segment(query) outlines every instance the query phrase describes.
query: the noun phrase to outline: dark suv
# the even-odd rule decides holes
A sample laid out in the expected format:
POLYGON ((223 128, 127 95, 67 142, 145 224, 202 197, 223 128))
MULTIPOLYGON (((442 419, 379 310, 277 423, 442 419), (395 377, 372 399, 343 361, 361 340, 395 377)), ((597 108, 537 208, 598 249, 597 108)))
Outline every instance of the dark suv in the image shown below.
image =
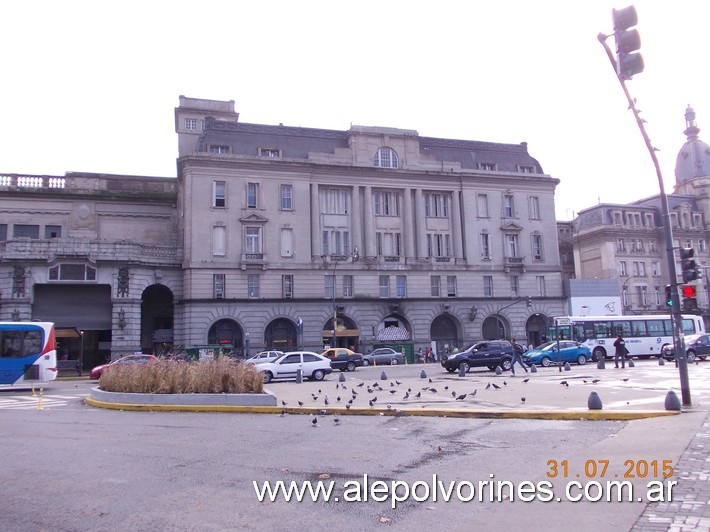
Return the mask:
POLYGON ((446 370, 453 373, 463 367, 465 372, 468 372, 471 367, 487 367, 493 371, 498 365, 504 370, 509 370, 512 364, 513 350, 512 346, 509 341, 501 340, 491 340, 478 342, 458 353, 442 357, 441 364, 446 370))

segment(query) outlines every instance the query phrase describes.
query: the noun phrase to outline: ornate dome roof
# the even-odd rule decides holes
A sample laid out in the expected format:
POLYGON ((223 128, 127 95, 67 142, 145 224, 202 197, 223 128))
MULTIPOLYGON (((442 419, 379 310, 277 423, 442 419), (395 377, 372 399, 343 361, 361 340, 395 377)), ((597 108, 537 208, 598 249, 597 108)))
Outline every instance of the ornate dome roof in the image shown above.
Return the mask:
POLYGON ((695 119, 696 115, 692 108, 688 106, 685 113, 686 123, 686 128, 684 132, 688 139, 682 147, 677 156, 675 171, 676 185, 680 185, 698 177, 710 177, 710 146, 698 138, 698 134, 700 130, 697 126, 695 119))

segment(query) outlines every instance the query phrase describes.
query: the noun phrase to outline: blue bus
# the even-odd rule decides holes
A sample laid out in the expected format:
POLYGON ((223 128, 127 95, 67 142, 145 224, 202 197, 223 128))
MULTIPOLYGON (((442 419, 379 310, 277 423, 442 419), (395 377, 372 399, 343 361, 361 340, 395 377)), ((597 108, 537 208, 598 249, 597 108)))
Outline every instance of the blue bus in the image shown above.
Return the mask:
POLYGON ((0 322, 0 385, 20 385, 24 383, 41 383, 53 381, 57 376, 57 362, 55 328, 52 322, 0 322))

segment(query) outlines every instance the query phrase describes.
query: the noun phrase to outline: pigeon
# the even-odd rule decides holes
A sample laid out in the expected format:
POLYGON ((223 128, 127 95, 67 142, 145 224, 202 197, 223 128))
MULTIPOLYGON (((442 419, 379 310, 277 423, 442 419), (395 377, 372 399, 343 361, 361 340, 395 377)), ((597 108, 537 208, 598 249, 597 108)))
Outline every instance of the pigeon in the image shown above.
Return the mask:
POLYGON ((625 382, 626 382, 630 379, 628 378, 624 378, 622 379, 624 383, 625 382))
POLYGON ((396 385, 394 384, 396 383, 392 382, 390 383, 391 387, 394 387, 396 385))
POLYGON ((346 408, 348 411, 351 407, 351 404, 347 403, 349 404, 346 404, 346 408))
POLYGON ((341 397, 339 396, 337 396, 336 399, 337 402, 340 402, 341 401, 341 397))
POLYGON ((319 396, 315 395, 312 397, 315 402, 318 398, 318 397, 319 396))
POLYGON ((492 383, 492 386, 496 389, 500 389, 502 388, 494 383, 492 383))
POLYGON ((401 417, 404 413, 404 411, 400 409, 396 409, 394 414, 396 418, 397 417, 401 417))
POLYGON ((507 386, 507 382, 505 381, 503 381, 503 385, 506 386, 507 386))
POLYGON ((387 404, 387 409, 391 409, 391 407, 392 409, 391 404, 387 404))
POLYGON ((433 393, 437 393, 438 391, 438 390, 434 388, 430 388, 429 392, 430 390, 433 393))
POLYGON ((320 411, 319 409, 319 414, 322 415, 327 415, 327 410, 321 409, 320 411))
POLYGON ((282 400, 281 402, 282 406, 286 406, 287 404, 286 402, 282 400))
POLYGON ((372 402, 374 403, 377 402, 378 398, 376 396, 372 398, 372 402))
POLYGON ((374 405, 373 401, 371 399, 369 402, 369 406, 372 408, 374 405))
POLYGON ((389 391, 392 395, 393 394, 397 393, 397 390, 391 390, 389 391))
POLYGON ((339 383, 336 383, 336 390, 339 389, 340 386, 339 383))
POLYGON ((313 427, 316 427, 318 422, 318 419, 314 417, 312 421, 311 422, 313 427))
POLYGON ((476 389, 470 394, 472 398, 473 397, 476 395, 477 391, 477 389, 476 389))
POLYGON ((449 386, 447 385, 443 388, 446 390, 450 389, 449 388, 449 386))
POLYGON ((318 394, 321 394, 322 392, 322 391, 320 388, 318 391, 318 394))
POLYGON ((299 408, 300 407, 301 407, 305 404, 301 401, 298 401, 299 408))
POLYGON ((526 400, 526 399, 525 397, 521 397, 521 400, 524 404, 526 400))
POLYGON ((560 384, 569 387, 569 383, 565 380, 561 381, 560 380, 560 384))
POLYGON ((338 417, 334 417, 334 419, 333 419, 335 424, 339 424, 340 420, 340 418, 338 417))
POLYGON ((329 402, 327 396, 326 397, 324 400, 324 403, 327 407, 329 404, 329 402))
POLYGON ((456 397, 456 392, 454 391, 451 392, 452 397, 456 397))
POLYGON ((357 385, 359 387, 363 387, 364 385, 364 383, 364 382, 357 385))
POLYGON ((585 379, 583 379, 583 383, 586 384, 587 384, 588 381, 585 379))
POLYGON ((429 379, 429 383, 432 383, 433 381, 430 377, 429 379))
POLYGON ((418 392, 415 396, 415 398, 420 398, 421 396, 421 392, 418 392))
POLYGON ((463 401, 467 396, 467 394, 463 394, 456 397, 457 402, 458 401, 463 401))
POLYGON ((395 383, 398 385, 402 384, 401 383, 400 381, 396 380, 395 379, 395 383))
POLYGON ((403 397, 404 401, 405 400, 409 398, 409 392, 407 392, 403 397))
POLYGON ((286 410, 284 409, 282 409, 280 416, 281 417, 282 417, 286 414, 286 410))
POLYGON ((490 383, 486 384, 486 390, 491 387, 491 383, 489 382, 490 383))
POLYGON ((373 393, 374 391, 374 389, 369 387, 367 389, 368 393, 373 393))
POLYGON ((528 378, 526 378, 521 382, 526 383, 531 379, 528 378))
POLYGON ((595 384, 599 382, 600 382, 601 379, 595 379, 591 381, 593 382, 591 383, 595 384))

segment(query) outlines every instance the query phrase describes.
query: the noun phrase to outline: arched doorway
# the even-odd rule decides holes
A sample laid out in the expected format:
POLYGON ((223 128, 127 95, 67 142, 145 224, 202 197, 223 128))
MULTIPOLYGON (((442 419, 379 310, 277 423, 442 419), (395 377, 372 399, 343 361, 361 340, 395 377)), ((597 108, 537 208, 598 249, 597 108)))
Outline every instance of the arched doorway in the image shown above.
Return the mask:
POLYGON ((510 337, 510 328, 508 323, 502 317, 495 315, 491 315, 484 320, 482 328, 483 337, 487 340, 502 339, 506 339, 510 337))
POLYGON ((360 333, 354 320, 342 314, 337 314, 337 325, 335 335, 335 345, 333 345, 333 318, 330 318, 325 324, 322 332, 323 342, 324 346, 352 348, 357 351, 360 339, 360 333))
POLYGON ((435 352, 439 355, 446 352, 447 349, 451 351, 456 347, 460 350, 463 348, 459 337, 457 324, 451 316, 446 313, 435 318, 432 322, 430 328, 430 338, 435 344, 435 352))
POLYGON ((244 337, 242 328, 232 319, 226 318, 219 320, 212 325, 208 331, 207 343, 210 345, 219 345, 233 348, 236 355, 241 356, 245 355, 244 337))
POLYGON ((534 314, 528 318, 526 325, 526 336, 528 345, 537 346, 546 341, 547 335, 547 325, 548 321, 547 317, 540 314, 534 314))
POLYGON ((161 353, 172 347, 173 341, 173 295, 171 290, 164 285, 156 284, 148 287, 143 291, 141 305, 141 347, 143 352, 150 353, 156 352, 161 353))
POLYGON ((297 330, 295 325, 291 320, 284 318, 279 318, 268 324, 265 331, 265 336, 264 340, 266 349, 270 349, 282 351, 289 351, 297 348, 297 330))

